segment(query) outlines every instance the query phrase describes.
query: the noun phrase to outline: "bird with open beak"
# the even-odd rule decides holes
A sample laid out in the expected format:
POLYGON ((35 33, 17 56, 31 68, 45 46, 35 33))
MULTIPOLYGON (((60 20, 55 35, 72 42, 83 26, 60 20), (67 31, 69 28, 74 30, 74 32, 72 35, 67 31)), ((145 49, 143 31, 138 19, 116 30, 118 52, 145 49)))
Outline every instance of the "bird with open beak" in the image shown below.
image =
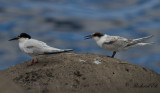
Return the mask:
POLYGON ((154 43, 141 43, 144 41, 152 37, 153 37, 153 35, 141 38, 135 39, 128 39, 123 37, 117 36, 111 36, 106 34, 102 34, 102 33, 97 32, 95 33, 94 33, 85 37, 85 39, 92 39, 96 41, 94 42, 98 43, 96 44, 105 50, 109 50, 114 52, 113 53, 111 57, 114 58, 115 54, 120 51, 124 51, 129 49, 133 47, 148 45, 152 45, 154 43))

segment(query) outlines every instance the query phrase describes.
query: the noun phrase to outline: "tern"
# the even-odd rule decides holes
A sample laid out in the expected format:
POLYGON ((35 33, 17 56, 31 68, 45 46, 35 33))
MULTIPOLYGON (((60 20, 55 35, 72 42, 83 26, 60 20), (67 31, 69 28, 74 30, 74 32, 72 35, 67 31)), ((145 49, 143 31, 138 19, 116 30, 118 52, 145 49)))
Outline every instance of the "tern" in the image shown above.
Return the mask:
POLYGON ((127 50, 133 47, 148 45, 152 45, 154 43, 141 43, 144 41, 152 37, 153 37, 153 35, 141 38, 135 39, 128 39, 123 37, 117 36, 112 36, 98 32, 96 32, 92 34, 85 37, 85 39, 92 39, 96 41, 94 42, 98 43, 96 44, 102 48, 102 49, 107 50, 113 51, 113 53, 111 57, 112 57, 113 59, 117 52, 118 52, 127 50))
POLYGON ((48 55, 53 54, 63 53, 66 52, 73 51, 73 49, 60 49, 49 46, 45 43, 41 41, 34 39, 30 38, 32 37, 26 33, 21 33, 20 35, 16 37, 9 40, 10 41, 14 40, 18 40, 19 42, 19 48, 25 53, 32 57, 32 64, 35 63, 39 62, 38 61, 37 57, 38 58, 39 57, 48 55))

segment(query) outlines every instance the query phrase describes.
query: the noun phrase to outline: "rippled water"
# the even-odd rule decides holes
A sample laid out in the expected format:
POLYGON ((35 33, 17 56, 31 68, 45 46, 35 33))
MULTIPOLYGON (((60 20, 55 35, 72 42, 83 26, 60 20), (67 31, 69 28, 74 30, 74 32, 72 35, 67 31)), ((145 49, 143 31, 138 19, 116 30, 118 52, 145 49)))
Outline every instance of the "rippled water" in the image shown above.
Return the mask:
POLYGON ((160 31, 159 33, 160 25, 160 0, 82 0, 78 1, 72 0, 14 0, 0 0, 0 43, 1 41, 0 50, 0 55, 1 59, 0 64, 0 69, 4 69, 8 67, 25 61, 31 58, 24 54, 19 50, 17 42, 12 42, 6 41, 9 39, 23 32, 29 33, 32 37, 46 42, 50 45, 59 48, 72 48, 76 49, 75 52, 86 53, 92 53, 104 55, 111 55, 111 52, 107 51, 104 51, 97 46, 93 40, 84 40, 83 37, 94 32, 100 32, 105 33, 111 35, 118 35, 123 36, 129 38, 137 38, 153 34, 155 38, 153 38, 147 42, 156 42, 156 44, 152 46, 148 46, 131 49, 129 51, 121 52, 116 55, 116 58, 131 62, 132 63, 144 66, 154 70, 160 74, 160 31))

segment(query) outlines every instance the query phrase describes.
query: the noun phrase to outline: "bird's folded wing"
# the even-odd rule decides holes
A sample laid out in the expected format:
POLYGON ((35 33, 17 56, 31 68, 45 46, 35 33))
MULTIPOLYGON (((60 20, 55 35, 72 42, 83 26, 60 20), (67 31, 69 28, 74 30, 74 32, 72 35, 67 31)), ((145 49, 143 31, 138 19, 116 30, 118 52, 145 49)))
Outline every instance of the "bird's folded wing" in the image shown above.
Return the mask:
POLYGON ((128 43, 126 38, 121 37, 117 36, 112 36, 113 38, 109 40, 107 40, 102 44, 105 45, 111 45, 119 47, 123 47, 124 46, 128 43))
POLYGON ((110 41, 102 43, 104 44, 112 44, 116 42, 116 39, 115 41, 110 41))
POLYGON ((36 53, 34 54, 39 54, 43 53, 43 48, 39 47, 40 46, 36 46, 30 45, 32 46, 27 46, 23 49, 25 53, 31 54, 36 53))
MULTIPOLYGON (((49 46, 45 43, 41 41, 31 39, 33 40, 31 41, 29 41, 24 44, 25 48, 24 46, 23 51, 26 53, 33 54, 33 53, 37 54, 41 54, 48 50, 50 50, 52 47, 49 46)), ((56 48, 55 47, 55 49, 56 49, 56 48)))

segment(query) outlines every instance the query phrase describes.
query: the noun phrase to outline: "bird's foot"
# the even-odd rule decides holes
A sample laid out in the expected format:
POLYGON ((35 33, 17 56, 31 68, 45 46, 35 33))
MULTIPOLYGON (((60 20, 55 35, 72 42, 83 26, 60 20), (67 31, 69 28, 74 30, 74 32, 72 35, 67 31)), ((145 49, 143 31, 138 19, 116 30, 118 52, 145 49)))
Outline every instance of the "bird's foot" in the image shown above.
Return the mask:
POLYGON ((118 63, 121 64, 126 64, 131 65, 131 63, 123 62, 118 63))
POLYGON ((37 59, 36 61, 33 62, 35 63, 39 63, 37 59))
POLYGON ((30 64, 27 66, 31 66, 39 62, 36 60, 36 61, 33 59, 32 58, 31 64, 30 64))
POLYGON ((115 57, 109 56, 106 57, 114 58, 115 57))
POLYGON ((32 63, 30 64, 26 65, 28 66, 32 66, 34 64, 32 63))

